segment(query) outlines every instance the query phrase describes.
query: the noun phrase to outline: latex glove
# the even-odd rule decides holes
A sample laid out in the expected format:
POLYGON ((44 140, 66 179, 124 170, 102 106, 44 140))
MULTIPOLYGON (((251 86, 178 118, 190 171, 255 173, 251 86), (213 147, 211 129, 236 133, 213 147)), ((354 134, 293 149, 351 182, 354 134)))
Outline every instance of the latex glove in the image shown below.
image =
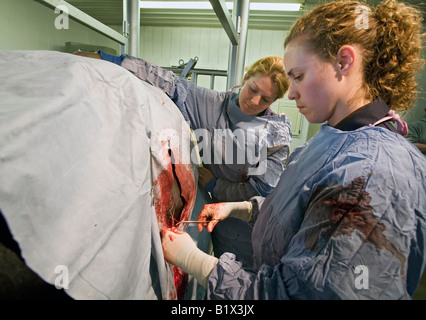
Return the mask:
POLYGON ((205 253, 198 248, 195 243, 189 235, 190 234, 173 229, 166 228, 162 230, 162 244, 165 260, 170 263, 178 267, 195 278, 199 284, 206 289, 209 275, 216 265, 218 261, 218 259, 205 253))
POLYGON ((198 223, 198 228, 201 233, 204 227, 207 228, 208 233, 212 231, 218 222, 227 218, 232 217, 237 218, 244 221, 248 221, 251 219, 252 211, 252 203, 248 201, 244 201, 242 202, 226 202, 210 204, 206 204, 198 217, 198 221, 206 221, 203 223, 198 223))

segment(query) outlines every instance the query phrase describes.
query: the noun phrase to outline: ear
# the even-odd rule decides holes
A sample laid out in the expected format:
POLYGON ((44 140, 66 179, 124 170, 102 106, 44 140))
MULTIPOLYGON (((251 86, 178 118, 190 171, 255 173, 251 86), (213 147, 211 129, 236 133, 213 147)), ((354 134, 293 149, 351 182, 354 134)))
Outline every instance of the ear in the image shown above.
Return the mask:
POLYGON ((246 73, 243 78, 242 83, 242 85, 244 85, 247 79, 247 73, 246 73))
POLYGON ((343 45, 339 50, 337 54, 337 66, 340 74, 343 75, 347 75, 353 68, 355 63, 356 51, 354 47, 350 45, 343 45))

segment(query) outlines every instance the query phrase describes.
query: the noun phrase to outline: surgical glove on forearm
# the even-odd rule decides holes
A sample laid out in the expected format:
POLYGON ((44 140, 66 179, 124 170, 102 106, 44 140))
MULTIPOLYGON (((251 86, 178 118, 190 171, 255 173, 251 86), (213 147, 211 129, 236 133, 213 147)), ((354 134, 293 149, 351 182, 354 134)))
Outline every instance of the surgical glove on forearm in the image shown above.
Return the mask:
POLYGON ((231 208, 230 212, 229 217, 237 218, 244 221, 250 221, 252 214, 252 203, 248 201, 245 201, 241 202, 231 202, 227 203, 231 208))
POLYGON ((162 244, 165 260, 170 263, 180 268, 185 272, 193 276, 197 281, 201 285, 205 288, 207 287, 208 278, 211 272, 217 264, 218 259, 203 252, 198 248, 193 240, 187 233, 178 231, 178 232, 171 231, 170 229, 165 229, 162 233, 162 244))
POLYGON ((244 201, 242 202, 227 202, 210 204, 206 204, 202 210, 198 218, 198 222, 205 222, 203 223, 199 223, 198 226, 199 231, 201 232, 203 227, 207 228, 208 232, 212 232, 213 229, 218 222, 225 219, 229 217, 237 218, 244 221, 250 221, 252 214, 252 203, 248 201, 244 201))

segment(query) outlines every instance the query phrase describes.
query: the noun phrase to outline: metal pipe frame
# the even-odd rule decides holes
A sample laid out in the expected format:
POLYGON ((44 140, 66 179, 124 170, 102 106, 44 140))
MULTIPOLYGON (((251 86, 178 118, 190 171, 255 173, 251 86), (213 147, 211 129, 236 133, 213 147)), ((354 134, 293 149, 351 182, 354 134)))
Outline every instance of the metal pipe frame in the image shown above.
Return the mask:
MULTIPOLYGON (((210 89, 214 90, 214 85, 215 77, 218 76, 228 77, 228 72, 224 70, 219 70, 199 69, 193 69, 188 73, 191 73, 191 82, 195 84, 197 84, 198 79, 198 75, 206 75, 210 76, 210 89)), ((170 70, 176 74, 180 74, 183 70, 182 68, 170 67, 164 67, 164 69, 170 70)))
POLYGON ((239 43, 237 53, 235 71, 235 84, 241 84, 243 80, 244 72, 246 49, 248 30, 248 24, 250 9, 250 0, 238 0, 241 11, 240 14, 240 21, 238 21, 239 25, 238 29, 239 33, 239 43))
POLYGON ((123 26, 125 26, 123 33, 127 33, 128 37, 128 54, 134 57, 140 57, 140 7, 139 0, 123 0, 123 26))
POLYGON ((236 29, 234 25, 230 14, 226 6, 226 4, 224 0, 209 0, 210 3, 224 29, 230 40, 232 44, 237 45, 238 45, 238 34, 236 29))
POLYGON ((64 6, 68 9, 67 13, 69 17, 78 22, 107 37, 117 42, 123 46, 127 46, 128 42, 128 39, 119 33, 97 20, 65 1, 61 0, 34 0, 45 5, 52 8, 55 8, 60 5, 64 6))
MULTIPOLYGON (((235 76, 236 68, 235 70, 238 49, 238 45, 235 45, 231 43, 230 46, 229 50, 228 65, 228 75, 229 73, 227 80, 227 90, 228 90, 236 85, 235 80, 235 76)), ((239 0, 234 0, 233 3, 232 18, 235 28, 238 28, 239 17, 241 12, 240 8, 240 4, 239 0)))
POLYGON ((232 14, 235 26, 239 34, 238 45, 231 44, 229 52, 228 64, 229 76, 228 75, 227 90, 237 85, 242 83, 244 74, 244 70, 246 50, 247 39, 248 29, 248 23, 250 7, 250 0, 234 0, 233 10, 232 14))

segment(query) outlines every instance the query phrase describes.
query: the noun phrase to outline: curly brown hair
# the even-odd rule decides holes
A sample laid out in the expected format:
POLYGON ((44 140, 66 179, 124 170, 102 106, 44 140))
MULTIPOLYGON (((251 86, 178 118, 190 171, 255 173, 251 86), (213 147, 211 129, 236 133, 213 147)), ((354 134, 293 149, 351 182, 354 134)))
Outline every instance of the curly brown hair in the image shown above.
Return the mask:
POLYGON ((312 52, 325 61, 332 62, 341 46, 347 44, 358 45, 362 51, 364 71, 364 87, 367 99, 373 99, 381 98, 393 109, 397 111, 405 111, 412 107, 415 101, 417 84, 415 78, 416 73, 422 68, 424 62, 421 58, 422 44, 422 13, 414 7, 392 0, 387 0, 379 4, 373 11, 365 2, 355 1, 338 1, 320 5, 296 21, 285 40, 285 47, 294 40, 301 40, 312 52), (366 14, 363 19, 362 14, 366 14))

